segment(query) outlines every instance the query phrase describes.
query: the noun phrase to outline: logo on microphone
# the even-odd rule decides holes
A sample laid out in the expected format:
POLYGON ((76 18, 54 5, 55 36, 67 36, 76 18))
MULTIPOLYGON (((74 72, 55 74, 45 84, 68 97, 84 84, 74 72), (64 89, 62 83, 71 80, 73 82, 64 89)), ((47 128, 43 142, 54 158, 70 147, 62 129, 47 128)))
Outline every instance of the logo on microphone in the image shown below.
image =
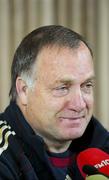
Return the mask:
POLYGON ((108 166, 109 164, 109 159, 104 159, 106 160, 103 160, 99 163, 93 166, 96 167, 98 169, 104 167, 104 166, 108 166))

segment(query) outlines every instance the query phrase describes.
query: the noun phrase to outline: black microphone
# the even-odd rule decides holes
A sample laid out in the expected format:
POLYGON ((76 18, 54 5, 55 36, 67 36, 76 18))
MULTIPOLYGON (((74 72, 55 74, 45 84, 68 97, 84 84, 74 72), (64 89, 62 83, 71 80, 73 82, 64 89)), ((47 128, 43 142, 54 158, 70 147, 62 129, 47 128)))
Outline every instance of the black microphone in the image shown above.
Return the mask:
POLYGON ((108 178, 109 178, 109 176, 108 176, 105 174, 101 172, 96 168, 94 166, 88 165, 84 165, 82 169, 84 173, 88 175, 88 176, 92 175, 96 175, 97 174, 102 175, 108 178))
POLYGON ((88 174, 86 175, 92 175, 101 173, 97 170, 98 169, 93 166, 89 165, 84 165, 82 169, 84 173, 88 174))

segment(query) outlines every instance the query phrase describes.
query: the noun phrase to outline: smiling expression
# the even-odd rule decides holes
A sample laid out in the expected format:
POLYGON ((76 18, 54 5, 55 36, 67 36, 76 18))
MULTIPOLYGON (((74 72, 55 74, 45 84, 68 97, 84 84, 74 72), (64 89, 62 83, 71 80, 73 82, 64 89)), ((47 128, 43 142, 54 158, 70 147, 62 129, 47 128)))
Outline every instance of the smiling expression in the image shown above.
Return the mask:
POLYGON ((87 47, 82 43, 78 48, 74 49, 63 47, 60 48, 55 46, 51 47, 45 47, 39 54, 37 58, 37 65, 36 82, 34 88, 28 92, 27 99, 26 111, 25 116, 29 123, 38 134, 44 138, 53 141, 69 141, 76 138, 80 137, 84 132, 91 118, 93 111, 93 97, 94 75, 94 71, 92 57, 87 47))

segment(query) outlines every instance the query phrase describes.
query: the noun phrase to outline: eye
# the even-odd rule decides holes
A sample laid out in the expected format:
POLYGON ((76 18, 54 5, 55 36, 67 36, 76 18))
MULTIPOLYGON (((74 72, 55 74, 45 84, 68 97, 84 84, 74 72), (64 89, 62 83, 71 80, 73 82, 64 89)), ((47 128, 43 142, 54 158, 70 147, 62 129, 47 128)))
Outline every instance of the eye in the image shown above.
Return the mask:
POLYGON ((61 97, 67 95, 69 91, 69 87, 65 85, 60 86, 56 87, 53 89, 53 95, 57 97, 61 97))
POLYGON ((88 82, 84 83, 81 87, 84 92, 89 94, 89 93, 93 92, 94 82, 88 82))
POLYGON ((91 83, 86 83, 86 87, 88 88, 92 88, 93 86, 93 84, 91 83))

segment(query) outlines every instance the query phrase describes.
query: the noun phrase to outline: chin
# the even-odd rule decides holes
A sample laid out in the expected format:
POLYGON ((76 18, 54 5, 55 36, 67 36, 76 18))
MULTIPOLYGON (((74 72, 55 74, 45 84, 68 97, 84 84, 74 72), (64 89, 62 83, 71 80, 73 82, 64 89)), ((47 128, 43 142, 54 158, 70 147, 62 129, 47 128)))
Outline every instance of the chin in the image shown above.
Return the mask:
POLYGON ((67 141, 68 140, 73 140, 79 138, 84 134, 85 130, 74 130, 71 132, 66 133, 66 137, 64 133, 64 136, 67 141))

